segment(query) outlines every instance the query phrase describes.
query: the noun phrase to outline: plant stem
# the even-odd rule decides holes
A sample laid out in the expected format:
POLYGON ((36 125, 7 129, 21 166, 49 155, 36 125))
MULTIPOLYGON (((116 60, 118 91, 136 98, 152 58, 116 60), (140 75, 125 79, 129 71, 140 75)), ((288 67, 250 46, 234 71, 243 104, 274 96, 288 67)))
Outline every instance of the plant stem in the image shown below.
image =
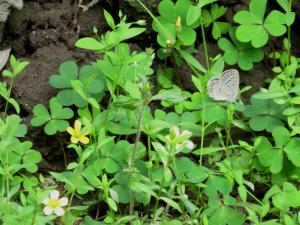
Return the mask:
MULTIPOLYGON (((15 78, 12 78, 10 84, 8 96, 8 100, 10 97, 13 85, 14 79, 15 78)), ((4 114, 6 115, 8 107, 8 101, 7 99, 5 106, 4 114)))
POLYGON ((74 189, 71 194, 71 197, 70 197, 66 212, 66 214, 69 214, 69 211, 74 197, 76 189, 74 187, 74 189))
MULTIPOLYGON (((288 46, 289 44, 288 49, 288 64, 290 64, 290 56, 291 42, 291 26, 288 26, 288 46)), ((291 11, 292 5, 293 0, 290 0, 289 3, 289 8, 291 11)))
MULTIPOLYGON (((143 115, 144 110, 146 105, 144 104, 143 104, 139 114, 138 120, 138 124, 136 137, 134 146, 129 166, 129 170, 132 176, 133 172, 134 174, 135 167, 136 153, 138 145, 138 143, 140 139, 141 131, 141 127, 143 115)), ((130 192, 130 215, 132 215, 134 210, 135 198, 134 193, 131 189, 130 192)))
POLYGON ((153 177, 153 173, 152 168, 153 164, 152 166, 152 161, 151 146, 151 139, 149 135, 147 136, 148 152, 148 156, 149 160, 151 163, 151 168, 149 168, 149 177, 152 182, 153 177))
POLYGON ((203 44, 204 49, 206 64, 208 72, 210 70, 209 59, 207 47, 206 38, 205 33, 204 26, 202 18, 202 9, 201 11, 200 20, 201 30, 203 42, 203 44))
POLYGON ((153 223, 154 225, 155 219, 154 215, 157 209, 160 197, 161 197, 162 192, 165 181, 165 177, 163 176, 162 182, 160 183, 160 187, 157 198, 155 204, 153 211, 152 225, 153 223))
MULTIPOLYGON (((202 100, 202 110, 201 125, 201 139, 200 146, 199 155, 200 153, 199 165, 202 166, 203 156, 204 139, 205 127, 204 114, 205 116, 205 104, 204 106, 203 102, 202 100)), ((203 96, 203 94, 201 95, 203 96)), ((203 97, 202 98, 203 101, 203 97)))

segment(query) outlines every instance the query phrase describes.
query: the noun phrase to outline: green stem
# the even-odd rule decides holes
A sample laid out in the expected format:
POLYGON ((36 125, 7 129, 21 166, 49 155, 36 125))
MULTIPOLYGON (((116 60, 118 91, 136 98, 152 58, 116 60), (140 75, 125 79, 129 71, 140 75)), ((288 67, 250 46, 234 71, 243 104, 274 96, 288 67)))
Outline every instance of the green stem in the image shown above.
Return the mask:
MULTIPOLYGON (((144 110, 146 105, 144 104, 143 104, 141 109, 140 112, 138 119, 138 124, 136 137, 134 146, 129 166, 129 170, 131 174, 132 175, 133 175, 135 168, 136 153, 138 145, 139 139, 140 141, 141 129, 143 114, 144 110)), ((134 193, 131 189, 130 192, 130 215, 132 215, 134 210, 135 198, 134 193)))
POLYGON ((223 137, 221 133, 222 132, 218 130, 216 131, 218 134, 218 136, 220 140, 221 144, 224 149, 225 153, 227 159, 229 159, 229 154, 228 156, 227 148, 224 142, 223 137))
MULTIPOLYGON (((200 144, 199 155, 200 153, 199 165, 202 166, 203 156, 204 139, 205 127, 205 123, 204 119, 205 115, 205 106, 202 100, 202 109, 201 125, 201 139, 200 144)), ((203 99, 203 93, 202 95, 202 99, 203 99)))
POLYGON ((158 207, 159 200, 161 196, 165 180, 164 175, 161 184, 160 182, 160 187, 157 198, 155 204, 153 211, 152 225, 153 223, 154 225, 155 219, 154 215, 158 207))
POLYGON ((31 225, 34 225, 35 224, 36 216, 36 209, 35 207, 34 214, 34 215, 31 225))
POLYGON ((201 30, 203 42, 203 44, 204 49, 206 64, 208 72, 210 70, 209 59, 207 47, 206 38, 205 33, 204 26, 202 18, 202 12, 201 10, 200 21, 201 30))
POLYGON ((152 168, 153 167, 152 162, 151 146, 151 139, 149 135, 147 137, 148 151, 148 155, 149 161, 151 164, 151 168, 149 168, 149 177, 152 182, 153 177, 153 173, 152 168))
POLYGON ((74 197, 76 190, 77 189, 74 189, 71 194, 71 197, 70 197, 66 212, 67 216, 69 213, 69 211, 74 197))
POLYGON ((264 205, 256 196, 246 189, 247 193, 255 200, 260 204, 263 206, 264 205))
MULTIPOLYGON (((288 45, 289 43, 288 50, 288 64, 290 64, 290 56, 291 42, 291 26, 288 26, 288 45)), ((289 8, 291 12, 292 6, 292 2, 294 1, 290 0, 289 3, 289 8)))
MULTIPOLYGON (((15 78, 12 78, 10 84, 8 96, 8 100, 10 98, 12 90, 14 79, 15 78)), ((8 108, 8 101, 6 101, 4 113, 6 115, 8 108)))
POLYGON ((9 201, 10 195, 9 197, 10 190, 9 185, 9 181, 8 170, 9 164, 8 151, 6 151, 6 165, 5 172, 6 178, 5 176, 6 180, 6 190, 7 194, 6 192, 7 197, 7 201, 9 201))

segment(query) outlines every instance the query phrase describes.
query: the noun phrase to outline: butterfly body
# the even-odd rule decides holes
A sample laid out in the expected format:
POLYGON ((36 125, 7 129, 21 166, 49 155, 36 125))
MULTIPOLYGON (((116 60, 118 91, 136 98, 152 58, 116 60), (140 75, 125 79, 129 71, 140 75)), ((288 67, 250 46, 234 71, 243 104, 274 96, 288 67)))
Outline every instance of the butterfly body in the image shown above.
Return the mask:
POLYGON ((208 81, 207 85, 208 93, 210 97, 217 101, 220 101, 235 102, 236 100, 239 89, 239 75, 238 71, 234 69, 232 69, 224 71, 220 77, 213 77, 208 81))

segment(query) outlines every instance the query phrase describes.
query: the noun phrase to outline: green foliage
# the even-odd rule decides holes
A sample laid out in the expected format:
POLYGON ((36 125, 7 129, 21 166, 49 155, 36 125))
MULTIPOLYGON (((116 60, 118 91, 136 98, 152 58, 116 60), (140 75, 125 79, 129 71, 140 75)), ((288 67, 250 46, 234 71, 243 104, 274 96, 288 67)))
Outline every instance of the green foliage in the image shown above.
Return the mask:
POLYGON ((9 79, 10 79, 10 83, 9 88, 5 81, 1 82, 0 83, 0 96, 4 98, 6 101, 5 110, 4 108, 4 113, 6 113, 8 108, 8 103, 12 105, 18 114, 20 113, 20 109, 19 105, 15 99, 11 97, 11 93, 12 91, 14 78, 16 77, 28 66, 29 62, 27 61, 21 61, 17 59, 12 55, 10 57, 10 62, 11 70, 13 71, 8 70, 4 70, 2 74, 5 77, 9 79))
POLYGON ((104 95, 104 91, 106 90, 106 84, 104 79, 101 73, 97 69, 95 65, 89 65, 83 66, 78 72, 78 68, 75 63, 71 61, 67 61, 60 65, 60 74, 56 75, 52 75, 49 80, 49 83, 54 87, 62 90, 57 94, 57 98, 60 103, 65 106, 70 106, 74 104, 78 107, 83 107, 87 105, 87 101, 76 91, 72 85, 72 82, 76 81, 80 81, 82 84, 82 92, 87 96, 94 97, 97 101, 101 100, 104 95))
POLYGON ((271 132, 278 126, 283 126, 284 117, 282 114, 283 110, 286 108, 286 105, 281 105, 276 103, 271 99, 257 99, 254 95, 251 99, 251 105, 247 106, 246 107, 244 112, 245 116, 250 117, 249 124, 251 128, 255 131, 259 131, 266 130, 270 132, 271 132))
MULTIPOLYGON (((249 11, 238 11, 233 19, 240 24, 236 27, 225 20, 226 7, 214 4, 216 0, 191 1, 187 0, 163 0, 159 2, 157 18, 140 0, 134 1, 147 11, 153 20, 152 26, 157 35, 157 41, 161 48, 157 53, 157 57, 165 61, 157 61, 153 49, 133 51, 130 45, 123 42, 144 32, 145 28, 138 27, 145 21, 126 22, 126 16, 119 12, 120 23, 112 15, 104 10, 104 17, 111 30, 102 35, 94 28, 95 37, 86 37, 78 40, 75 46, 103 54, 90 64, 79 67, 72 61, 61 63, 58 74, 51 76, 48 83, 59 90, 57 96, 50 99, 48 108, 42 104, 36 105, 33 110, 34 116, 31 121, 33 126, 43 126, 47 136, 66 131, 58 137, 66 168, 54 167, 49 173, 37 174, 42 155, 37 151, 32 149, 33 143, 25 139, 27 130, 20 117, 16 115, 4 115, 0 122, 0 224, 72 225, 130 224, 134 225, 161 224, 169 225, 192 224, 208 225, 213 224, 298 225, 299 221, 298 209, 300 205, 299 185, 300 171, 299 164, 300 130, 300 81, 297 75, 300 59, 291 54, 291 26, 295 19, 290 0, 276 0, 285 13, 270 8, 270 13, 266 16, 267 1, 250 0, 249 11), (250 70, 265 57, 261 47, 268 44, 269 36, 282 36, 287 31, 288 36, 283 39, 283 48, 270 53, 273 65, 273 78, 268 79, 260 91, 252 95, 250 103, 244 103, 242 94, 251 87, 241 87, 236 102, 215 101, 208 96, 207 83, 213 77, 220 76, 226 67, 237 64, 242 70, 250 70), (211 36, 210 40, 218 40, 218 46, 225 54, 210 55, 207 40, 211 36), (203 47, 201 51, 205 58, 204 67, 194 55, 200 42, 203 47), (74 126, 69 126, 69 120, 75 117, 74 126), (54 189, 61 189, 60 198, 54 189), (190 79, 190 86, 186 88, 186 82, 190 79), (212 25, 212 35, 207 30, 212 25)), ((28 63, 11 58, 12 72, 2 73, 12 80, 28 63)), ((0 94, 18 110, 17 103, 11 100, 12 82, 9 89, 5 83, 0 84, 0 94)), ((230 76, 219 79, 226 85, 231 83, 230 76)), ((217 85, 222 93, 221 83, 217 85)))
POLYGON ((226 14, 227 10, 227 8, 223 6, 220 6, 220 7, 216 4, 212 4, 210 10, 211 11, 204 9, 202 13, 203 18, 203 22, 206 27, 212 25, 212 35, 214 39, 219 39, 222 35, 223 34, 228 32, 231 26, 230 23, 217 21, 219 18, 226 14))
POLYGON ((294 21, 288 22, 286 20, 286 15, 278 10, 272 10, 265 18, 265 14, 267 5, 267 0, 251 0, 249 7, 249 11, 241 11, 237 13, 234 17, 235 22, 240 24, 237 29, 236 32, 237 39, 242 42, 247 42, 251 41, 252 47, 258 48, 264 46, 268 41, 270 35, 275 37, 282 36, 287 30, 286 25, 290 25, 294 21))
POLYGON ((45 124, 44 130, 46 134, 51 135, 53 135, 57 133, 57 131, 61 131, 59 132, 65 131, 69 124, 66 120, 72 118, 74 115, 73 111, 69 108, 64 107, 60 104, 56 98, 52 98, 49 102, 50 109, 50 113, 48 110, 45 105, 41 104, 36 105, 33 110, 33 113, 35 117, 31 120, 31 124, 34 126, 40 126, 45 124))
POLYGON ((192 5, 189 0, 178 0, 175 4, 169 0, 162 0, 158 6, 158 10, 161 16, 155 18, 152 25, 154 30, 158 33, 157 38, 157 42, 163 47, 167 48, 172 46, 181 45, 187 46, 191 45, 195 42, 196 38, 196 32, 193 30, 200 25, 196 21, 192 22, 189 21, 188 12, 189 9, 192 5))
POLYGON ((239 67, 244 70, 251 70, 253 67, 253 63, 256 62, 260 62, 264 57, 264 53, 262 49, 260 48, 253 48, 250 43, 245 43, 238 41, 236 37, 235 36, 235 29, 231 29, 229 33, 230 35, 231 41, 226 38, 220 38, 218 41, 218 47, 224 51, 223 60, 229 65, 233 65, 238 64, 239 67))
POLYGON ((134 37, 144 32, 146 28, 134 27, 130 27, 135 24, 140 25, 144 25, 144 21, 138 21, 134 23, 127 23, 126 20, 126 16, 123 16, 122 13, 119 13, 120 21, 120 23, 116 25, 111 15, 106 11, 104 11, 105 18, 109 26, 111 27, 112 31, 108 31, 106 34, 99 37, 97 34, 98 31, 94 28, 94 33, 98 36, 97 40, 96 38, 87 37, 79 39, 75 44, 76 47, 99 52, 105 52, 116 46, 123 41, 134 37))

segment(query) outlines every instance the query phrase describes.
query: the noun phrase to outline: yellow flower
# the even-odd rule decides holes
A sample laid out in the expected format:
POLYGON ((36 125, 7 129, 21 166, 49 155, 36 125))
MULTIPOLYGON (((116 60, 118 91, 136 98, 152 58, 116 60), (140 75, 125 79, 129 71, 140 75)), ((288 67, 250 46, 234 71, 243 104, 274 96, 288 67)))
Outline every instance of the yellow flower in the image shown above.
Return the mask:
POLYGON ((76 120, 74 124, 74 128, 70 127, 67 128, 67 132, 71 135, 71 142, 75 144, 78 144, 76 143, 81 142, 83 144, 88 144, 89 142, 89 138, 85 136, 89 134, 88 130, 87 132, 82 132, 81 127, 81 122, 78 120, 76 120))
POLYGON ((57 215, 58 216, 63 216, 65 212, 63 208, 62 207, 67 205, 68 203, 68 198, 65 197, 59 198, 60 193, 56 190, 54 190, 50 192, 50 198, 48 197, 44 199, 42 203, 46 206, 44 208, 43 210, 45 214, 45 215, 49 215, 53 213, 57 215))

